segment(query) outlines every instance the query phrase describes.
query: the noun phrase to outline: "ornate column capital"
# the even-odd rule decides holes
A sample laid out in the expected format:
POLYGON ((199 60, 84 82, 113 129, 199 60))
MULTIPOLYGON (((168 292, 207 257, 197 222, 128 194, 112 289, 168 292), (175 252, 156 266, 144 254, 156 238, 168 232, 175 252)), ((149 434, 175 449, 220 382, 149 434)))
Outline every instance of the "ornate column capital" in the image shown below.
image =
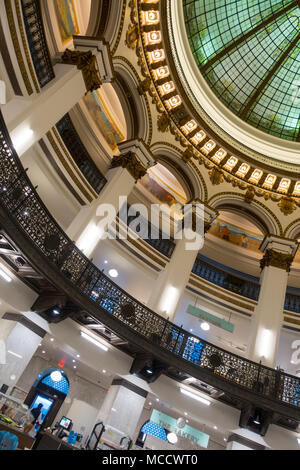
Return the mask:
POLYGON ((264 239, 260 247, 260 250, 265 253, 260 263, 261 269, 263 269, 268 266, 272 266, 289 272, 293 261, 299 246, 299 243, 295 240, 287 239, 273 235, 267 235, 264 239))
POLYGON ((62 56, 62 62, 66 64, 76 65, 78 69, 82 71, 83 76, 87 91, 92 91, 96 90, 101 86, 103 82, 111 82, 114 78, 114 74, 112 60, 108 44, 105 41, 88 37, 74 36, 74 42, 75 50, 66 49, 62 56))
POLYGON ((123 154, 118 156, 114 156, 111 163, 111 168, 115 168, 119 167, 126 168, 133 178, 137 181, 144 176, 147 172, 147 168, 144 167, 140 162, 137 157, 135 153, 131 152, 126 153, 128 154, 123 154))
POLYGON ((118 146, 120 153, 120 155, 113 158, 111 166, 113 168, 119 167, 126 168, 136 181, 137 181, 141 178, 147 173, 147 169, 154 165, 156 162, 154 157, 148 146, 140 139, 136 139, 134 140, 126 141, 119 144, 118 146))
POLYGON ((62 62, 66 64, 76 65, 78 69, 82 71, 83 76, 84 80, 87 90, 91 92, 98 89, 102 84, 97 68, 96 58, 91 51, 84 52, 75 50, 66 49, 62 57, 62 62))

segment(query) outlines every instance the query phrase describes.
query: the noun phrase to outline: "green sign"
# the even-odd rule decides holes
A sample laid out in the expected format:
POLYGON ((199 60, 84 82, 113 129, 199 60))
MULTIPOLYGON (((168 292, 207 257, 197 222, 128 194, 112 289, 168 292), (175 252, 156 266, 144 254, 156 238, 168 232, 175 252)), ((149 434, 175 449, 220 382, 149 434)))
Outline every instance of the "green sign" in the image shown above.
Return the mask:
POLYGON ((198 308, 191 305, 189 305, 187 309, 187 313, 202 319, 214 325, 230 332, 233 333, 235 325, 227 321, 216 316, 206 312, 203 310, 198 308))
POLYGON ((151 416, 150 421, 162 427, 170 432, 174 433, 178 436, 185 438, 193 442, 202 447, 207 448, 208 446, 210 436, 204 433, 203 433, 196 429, 191 427, 186 424, 182 427, 177 425, 177 420, 159 411, 154 409, 151 416))

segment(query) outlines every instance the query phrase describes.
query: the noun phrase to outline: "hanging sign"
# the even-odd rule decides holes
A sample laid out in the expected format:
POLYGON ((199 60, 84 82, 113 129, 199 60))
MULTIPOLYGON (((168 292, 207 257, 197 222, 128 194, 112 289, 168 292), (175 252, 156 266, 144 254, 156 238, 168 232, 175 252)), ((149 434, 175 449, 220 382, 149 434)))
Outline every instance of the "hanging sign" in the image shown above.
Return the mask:
POLYGON ((167 415, 155 409, 154 409, 151 416, 150 421, 162 427, 170 432, 175 433, 176 435, 189 440, 206 449, 208 446, 210 436, 190 426, 184 422, 184 427, 181 423, 178 427, 178 420, 167 415))
POLYGON ((186 312, 210 323, 227 331, 231 333, 233 333, 235 326, 234 324, 230 322, 220 318, 194 306, 190 305, 189 305, 186 312))

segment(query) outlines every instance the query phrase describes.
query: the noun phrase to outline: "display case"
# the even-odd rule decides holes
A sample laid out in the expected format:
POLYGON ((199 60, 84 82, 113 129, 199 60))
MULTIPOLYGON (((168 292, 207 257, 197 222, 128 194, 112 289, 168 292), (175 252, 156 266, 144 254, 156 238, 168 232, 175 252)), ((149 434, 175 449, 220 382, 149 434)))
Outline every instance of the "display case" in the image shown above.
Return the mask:
POLYGON ((26 405, 20 400, 12 396, 6 395, 0 392, 0 422, 1 422, 15 428, 19 429, 23 429, 28 421, 28 406, 26 405))

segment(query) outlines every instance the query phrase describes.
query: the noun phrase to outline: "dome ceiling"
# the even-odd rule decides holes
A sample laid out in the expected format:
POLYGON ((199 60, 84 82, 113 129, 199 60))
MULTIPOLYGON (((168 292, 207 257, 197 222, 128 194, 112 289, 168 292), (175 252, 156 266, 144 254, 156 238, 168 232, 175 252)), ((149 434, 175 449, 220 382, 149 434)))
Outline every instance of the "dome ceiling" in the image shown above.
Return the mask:
POLYGON ((236 115, 253 126, 274 136, 292 141, 300 141, 300 99, 299 95, 300 79, 300 1, 252 0, 204 0, 183 0, 185 21, 189 43, 195 60, 202 74, 217 97, 236 115))

